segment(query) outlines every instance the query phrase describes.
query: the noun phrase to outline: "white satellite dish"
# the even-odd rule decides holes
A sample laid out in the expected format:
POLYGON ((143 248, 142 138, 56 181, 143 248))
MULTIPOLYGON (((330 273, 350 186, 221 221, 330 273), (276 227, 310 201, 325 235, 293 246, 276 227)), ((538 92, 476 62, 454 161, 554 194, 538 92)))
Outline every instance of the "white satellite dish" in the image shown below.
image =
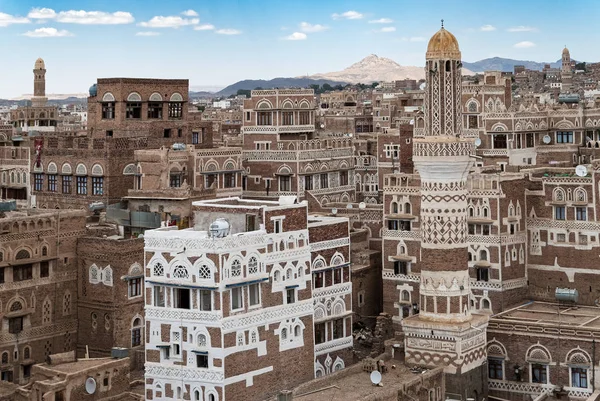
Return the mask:
POLYGON ((360 202, 359 205, 359 209, 365 209, 366 207, 366 203, 364 202, 360 202))
POLYGON ((476 138, 474 142, 475 146, 478 147, 480 146, 482 142, 480 138, 476 138))
POLYGON ((382 378, 382 376, 380 372, 376 370, 374 371, 372 371, 370 375, 370 379, 373 385, 377 385, 381 382, 382 378))
POLYGON ((348 209, 352 209, 353 207, 353 205, 349 203, 346 208, 348 209))
POLYGON ((96 390, 96 382, 94 378, 90 377, 88 377, 85 382, 85 388, 87 393, 90 394, 94 394, 96 390))
POLYGON ((320 125, 321 129, 322 129, 326 126, 323 124, 320 125))
POLYGON ((414 119, 411 119, 410 121, 410 125, 414 125, 414 119))
POLYGON ((548 144, 551 142, 551 137, 549 135, 545 135, 542 139, 543 143, 548 144))
POLYGON ((577 165, 575 171, 576 175, 580 177, 584 177, 586 176, 588 172, 587 168, 583 165, 577 165))

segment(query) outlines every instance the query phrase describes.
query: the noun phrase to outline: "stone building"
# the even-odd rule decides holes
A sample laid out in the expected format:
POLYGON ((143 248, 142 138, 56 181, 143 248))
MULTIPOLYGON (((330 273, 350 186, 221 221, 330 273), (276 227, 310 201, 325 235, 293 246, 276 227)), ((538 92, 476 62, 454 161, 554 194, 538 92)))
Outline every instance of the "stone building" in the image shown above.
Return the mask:
POLYGON ((307 203, 295 203, 295 197, 283 198, 277 201, 240 200, 236 198, 194 202, 195 224, 194 229, 182 230, 162 229, 147 231, 145 235, 146 269, 146 399, 232 400, 265 398, 282 388, 292 388, 315 377, 327 375, 352 363, 351 306, 352 287, 349 266, 349 226, 346 218, 308 215, 307 203))
POLYGON ((85 213, 78 211, 40 211, 30 210, 26 212, 9 212, 0 222, 0 304, 2 308, 2 334, 0 338, 0 364, 1 380, 16 383, 26 383, 31 377, 33 364, 42 362, 49 354, 74 350, 77 343, 78 330, 77 307, 78 296, 77 283, 77 238, 85 233, 85 213))

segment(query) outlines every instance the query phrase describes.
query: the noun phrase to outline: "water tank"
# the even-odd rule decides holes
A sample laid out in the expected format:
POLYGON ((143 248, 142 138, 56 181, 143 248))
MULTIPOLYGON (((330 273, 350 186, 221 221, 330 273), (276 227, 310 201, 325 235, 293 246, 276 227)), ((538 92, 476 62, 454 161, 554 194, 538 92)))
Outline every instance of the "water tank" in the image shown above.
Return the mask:
POLYGON ((228 221, 223 218, 219 218, 212 223, 211 224, 209 230, 210 236, 213 238, 222 238, 226 237, 229 233, 230 226, 228 221))
POLYGON ((178 151, 185 150, 186 146, 184 143, 175 143, 172 145, 172 149, 178 151))
POLYGON ((125 358, 129 356, 129 351, 127 348, 119 347, 113 347, 111 350, 111 357, 116 359, 120 359, 125 358))
POLYGON ((578 297, 579 295, 577 290, 575 289, 561 288, 556 288, 555 293, 555 299, 559 301, 563 301, 577 303, 578 301, 578 297))
POLYGON ((89 93, 90 97, 94 97, 97 96, 97 85, 95 82, 89 89, 89 93))

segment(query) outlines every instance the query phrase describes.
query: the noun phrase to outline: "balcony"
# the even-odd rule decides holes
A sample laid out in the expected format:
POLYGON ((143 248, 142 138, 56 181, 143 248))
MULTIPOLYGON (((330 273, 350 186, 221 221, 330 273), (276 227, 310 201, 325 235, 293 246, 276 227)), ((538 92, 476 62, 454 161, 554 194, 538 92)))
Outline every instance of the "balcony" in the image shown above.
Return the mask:
POLYGON ((256 126, 246 126, 242 127, 242 132, 245 134, 268 134, 291 133, 310 133, 315 131, 315 124, 306 124, 304 125, 294 125, 276 126, 272 125, 256 126))

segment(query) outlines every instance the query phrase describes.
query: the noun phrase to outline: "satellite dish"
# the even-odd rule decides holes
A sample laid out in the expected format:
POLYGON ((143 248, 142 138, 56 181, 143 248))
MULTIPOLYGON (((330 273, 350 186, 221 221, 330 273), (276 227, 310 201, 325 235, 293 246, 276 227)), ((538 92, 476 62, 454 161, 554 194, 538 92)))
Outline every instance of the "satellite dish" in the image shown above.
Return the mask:
POLYGON ((548 135, 546 135, 542 138, 543 142, 543 143, 548 144, 551 142, 551 137, 548 135))
POLYGON ((479 147, 480 146, 482 142, 480 138, 476 138, 474 143, 476 147, 479 147))
POLYGON ((411 119, 410 121, 410 125, 414 125, 414 119, 411 119))
POLYGON ((85 388, 87 393, 90 394, 94 394, 96 390, 96 382, 94 378, 90 377, 88 377, 85 382, 85 388))
POLYGON ((322 129, 326 126, 323 124, 320 125, 321 129, 322 129))
POLYGON ((364 202, 360 202, 359 205, 359 209, 365 209, 366 207, 366 203, 364 202))
POLYGON ((575 170, 576 175, 580 177, 584 177, 586 176, 588 172, 587 168, 583 165, 578 165, 575 170))
POLYGON ((382 376, 380 372, 375 370, 376 371, 372 371, 370 375, 370 379, 373 385, 377 385, 381 382, 382 376))
POLYGON ((353 207, 353 205, 349 203, 346 208, 348 209, 352 209, 353 207))

